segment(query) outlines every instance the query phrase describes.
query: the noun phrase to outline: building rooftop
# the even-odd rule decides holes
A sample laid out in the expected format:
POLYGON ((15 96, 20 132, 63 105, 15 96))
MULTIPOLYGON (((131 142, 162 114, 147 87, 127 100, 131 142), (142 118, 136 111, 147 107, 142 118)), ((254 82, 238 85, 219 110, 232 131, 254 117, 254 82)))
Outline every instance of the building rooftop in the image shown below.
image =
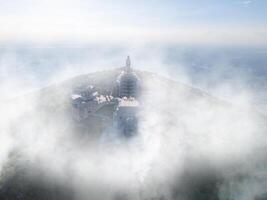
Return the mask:
POLYGON ((137 101, 133 98, 125 98, 121 99, 121 101, 119 101, 118 107, 137 107, 139 106, 139 102, 137 101))

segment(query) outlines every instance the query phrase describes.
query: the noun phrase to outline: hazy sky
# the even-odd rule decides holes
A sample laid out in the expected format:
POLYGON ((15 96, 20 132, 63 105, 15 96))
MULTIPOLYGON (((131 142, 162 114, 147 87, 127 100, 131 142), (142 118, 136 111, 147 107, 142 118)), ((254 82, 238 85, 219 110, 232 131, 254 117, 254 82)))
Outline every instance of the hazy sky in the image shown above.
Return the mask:
POLYGON ((152 41, 167 42, 190 43, 210 43, 267 44, 267 0, 167 0, 163 1, 157 0, 137 0, 133 1, 125 0, 57 0, 0 0, 0 42, 23 42, 27 41, 36 42, 82 42, 103 41, 107 42, 130 41, 152 41))

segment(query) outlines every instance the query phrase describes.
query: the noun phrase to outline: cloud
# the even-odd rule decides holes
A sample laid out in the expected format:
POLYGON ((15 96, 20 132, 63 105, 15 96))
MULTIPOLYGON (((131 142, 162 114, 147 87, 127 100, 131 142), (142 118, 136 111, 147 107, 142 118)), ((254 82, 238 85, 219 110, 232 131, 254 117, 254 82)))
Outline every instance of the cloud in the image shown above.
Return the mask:
POLYGON ((83 44, 95 42, 100 43, 118 44, 123 43, 129 44, 132 43, 155 42, 159 43, 202 44, 249 45, 263 45, 267 43, 267 30, 263 27, 248 28, 244 27, 227 27, 223 28, 207 27, 167 28, 163 31, 156 27, 141 28, 139 27, 126 27, 86 26, 86 23, 75 23, 75 21, 66 21, 66 24, 51 19, 51 23, 41 23, 38 20, 29 22, 22 19, 6 22, 3 18, 0 22, 1 26, 1 42, 4 43, 45 43, 51 44, 55 43, 68 44, 83 44), (16 27, 20 27, 19 31, 16 27))
POLYGON ((249 0, 247 1, 246 1, 241 2, 245 5, 247 5, 253 3, 253 1, 249 0))
MULTIPOLYGON (((86 43, 95 42, 112 43, 143 42, 176 43, 199 44, 248 44, 263 45, 267 43, 266 30, 265 26, 257 25, 221 25, 216 24, 204 25, 199 25, 199 23, 188 23, 185 21, 175 23, 171 22, 153 21, 150 16, 145 16, 150 19, 142 23, 139 22, 144 20, 139 16, 130 15, 127 11, 130 9, 126 6, 115 12, 113 6, 107 6, 106 3, 101 3, 94 1, 85 2, 68 0, 69 1, 36 1, 26 0, 21 2, 4 4, 0 17, 0 43, 86 43)), ((253 1, 244 1, 244 4, 248 4, 253 1)))
MULTIPOLYGON (((185 170, 197 170, 206 164, 219 170, 224 176, 223 182, 220 186, 221 198, 223 200, 230 196, 234 196, 243 199, 245 193, 251 198, 263 190, 256 180, 263 172, 256 166, 261 166, 263 160, 258 154, 259 149, 264 156, 263 148, 266 144, 265 127, 261 125, 261 119, 249 109, 251 94, 244 91, 234 90, 230 83, 223 82, 212 89, 218 94, 223 94, 226 99, 234 99, 236 106, 231 106, 215 99, 205 93, 185 85, 152 74, 144 80, 144 85, 147 91, 143 98, 144 107, 140 114, 140 132, 136 139, 124 145, 118 145, 114 144, 113 148, 100 148, 98 144, 93 145, 88 138, 80 141, 80 136, 70 120, 71 116, 59 110, 68 105, 67 87, 60 87, 59 83, 50 90, 37 98, 21 98, 6 102, 0 102, 1 110, 5 114, 0 117, 0 124, 1 136, 0 145, 3 150, 0 159, 0 166, 4 167, 8 163, 10 153, 16 150, 26 160, 36 165, 38 169, 42 170, 44 176, 73 186, 78 199, 94 195, 100 199, 112 199, 116 192, 128 193, 134 200, 142 194, 145 199, 163 196, 171 197, 171 188, 179 187, 183 182, 182 175, 185 170), (99 187, 106 192, 99 192, 99 187), (44 111, 44 107, 50 108, 44 111), (248 158, 252 159, 247 162, 248 158)), ((131 52, 138 56, 144 66, 150 66, 160 74, 166 73, 166 63, 163 58, 164 52, 159 49, 140 49, 132 47, 131 52), (151 57, 146 57, 147 53, 151 57)), ((111 60, 119 65, 117 60, 104 51, 99 53, 98 57, 94 54, 94 62, 83 63, 84 66, 100 66, 111 60)), ((67 58, 63 66, 68 65, 72 70, 66 73, 64 68, 55 73, 52 81, 61 80, 75 73, 76 65, 72 66, 67 58)), ((190 75, 176 69, 170 73, 176 73, 190 84, 190 75)), ((16 63, 15 57, 10 57, 8 62, 15 61, 15 66, 24 64, 22 62, 16 63)), ((13 89, 3 82, 6 90, 13 89)), ((120 53, 127 55, 129 51, 128 49, 120 53)), ((265 183, 265 175, 259 184, 265 183)), ((20 83, 16 90, 20 90, 20 83)))

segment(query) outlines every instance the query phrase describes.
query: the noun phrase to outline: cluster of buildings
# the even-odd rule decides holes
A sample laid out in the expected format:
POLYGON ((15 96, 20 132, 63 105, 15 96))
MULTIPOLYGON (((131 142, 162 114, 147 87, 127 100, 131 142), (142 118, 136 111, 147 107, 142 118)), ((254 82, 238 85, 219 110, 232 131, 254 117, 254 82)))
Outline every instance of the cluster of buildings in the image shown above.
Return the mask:
POLYGON ((105 120, 111 117, 98 111, 106 107, 112 108, 112 116, 110 120, 113 127, 119 130, 123 136, 129 137, 136 134, 138 127, 138 117, 139 103, 138 99, 140 94, 140 79, 136 74, 131 67, 130 57, 128 56, 126 60, 126 64, 123 68, 119 73, 116 79, 114 87, 114 94, 102 94, 92 85, 87 86, 86 89, 79 91, 75 91, 72 95, 72 104, 73 116, 77 121, 81 121, 90 117, 97 117, 105 120))

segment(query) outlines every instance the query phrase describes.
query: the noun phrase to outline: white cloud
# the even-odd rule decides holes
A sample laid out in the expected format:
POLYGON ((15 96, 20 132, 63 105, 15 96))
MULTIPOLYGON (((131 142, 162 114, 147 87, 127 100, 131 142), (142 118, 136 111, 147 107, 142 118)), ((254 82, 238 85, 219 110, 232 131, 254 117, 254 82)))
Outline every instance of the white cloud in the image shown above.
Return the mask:
POLYGON ((246 5, 251 4, 253 2, 250 0, 245 1, 241 2, 246 5))
MULTIPOLYGON (((196 25, 180 24, 175 26, 157 23, 138 25, 133 21, 129 21, 123 18, 113 17, 115 11, 111 7, 106 7, 100 3, 95 1, 86 1, 88 2, 68 0, 66 1, 61 0, 53 1, 43 1, 23 0, 15 3, 4 5, 0 10, 0 42, 53 42, 76 42, 80 43, 93 42, 125 42, 129 41, 138 42, 150 41, 157 42, 167 42, 213 44, 217 43, 224 44, 267 44, 267 31, 265 27, 261 26, 228 26, 210 25, 204 26, 196 25)), ((253 1, 244 1, 246 5, 253 1)), ((139 18, 135 20, 143 20, 139 18)))

